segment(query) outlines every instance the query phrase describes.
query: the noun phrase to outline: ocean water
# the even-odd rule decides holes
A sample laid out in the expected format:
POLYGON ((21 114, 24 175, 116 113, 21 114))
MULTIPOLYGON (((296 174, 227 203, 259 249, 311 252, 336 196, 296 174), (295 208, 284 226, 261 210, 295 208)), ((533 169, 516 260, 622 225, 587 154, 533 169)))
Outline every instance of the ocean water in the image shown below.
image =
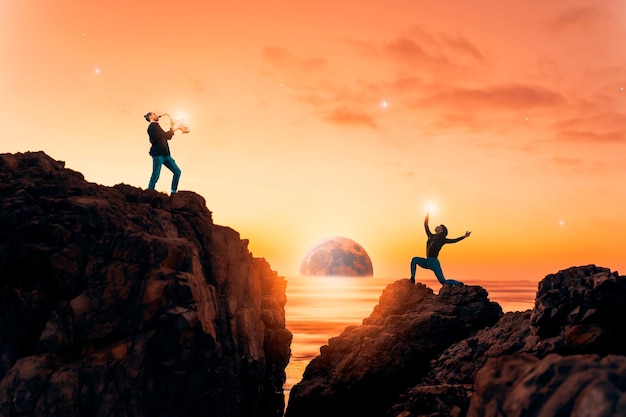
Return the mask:
MULTIPOLYGON (((287 399, 292 386, 299 382, 308 363, 319 354, 319 348, 327 343, 329 338, 339 335, 347 326, 360 325, 363 319, 368 317, 378 303, 379 298, 386 286, 400 278, 310 277, 295 276, 287 278, 287 303, 285 309, 287 328, 293 332, 292 355, 286 370, 287 378, 284 391, 287 399)), ((488 291, 490 300, 498 302, 505 312, 532 309, 537 289, 537 282, 529 281, 483 281, 476 283, 466 283, 470 285, 480 285, 488 291)), ((433 276, 433 280, 420 280, 437 293, 441 286, 433 276)))

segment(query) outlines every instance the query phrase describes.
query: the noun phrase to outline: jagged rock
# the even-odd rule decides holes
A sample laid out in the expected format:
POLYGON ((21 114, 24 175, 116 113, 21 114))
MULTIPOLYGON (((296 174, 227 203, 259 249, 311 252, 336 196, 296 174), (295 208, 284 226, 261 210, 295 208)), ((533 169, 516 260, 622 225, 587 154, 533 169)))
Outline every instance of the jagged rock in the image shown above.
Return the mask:
POLYGON ((0 416, 281 416, 284 406, 283 385, 290 352, 291 334, 285 327, 285 280, 272 271, 265 260, 253 257, 236 231, 215 225, 202 197, 188 191, 169 196, 124 185, 105 187, 86 182, 81 175, 42 153, 0 154, 0 416))
POLYGON ((505 314, 494 326, 479 330, 476 334, 451 346, 429 365, 431 369, 429 375, 424 379, 424 383, 433 384, 472 384, 476 373, 481 369, 488 359, 514 353, 533 351, 534 344, 527 346, 529 339, 532 339, 529 327, 530 311, 523 312, 510 312, 505 314))
POLYGON ((472 336, 452 345, 437 358, 430 363, 430 372, 418 384, 402 395, 387 415, 396 416, 404 412, 412 412, 407 416, 429 416, 433 415, 450 416, 463 416, 468 408, 474 389, 474 381, 477 373, 490 358, 496 358, 507 354, 533 351, 534 345, 529 326, 530 310, 523 312, 508 312, 493 326, 482 329, 472 336))
POLYGON ((473 384, 439 384, 437 385, 418 385, 410 389, 407 393, 403 395, 402 402, 396 404, 387 412, 386 416, 419 417, 459 417, 464 416, 469 404, 473 388, 473 384))
MULTIPOLYGON (((525 312, 507 313, 495 326, 481 330, 475 335, 452 346, 431 364, 431 371, 421 384, 472 384, 478 372, 489 359, 515 354, 529 354, 539 359, 550 353, 624 353, 624 329, 617 317, 623 317, 626 313, 626 308, 621 300, 626 298, 625 286, 626 281, 608 269, 591 266, 571 268, 546 276, 539 284, 534 310, 525 312)), ((467 395, 449 395, 444 402, 448 404, 468 404, 467 395)), ((395 407, 397 411, 411 408, 407 404, 395 407)), ((415 403, 408 395, 405 403, 415 403)), ((413 393, 420 390, 415 386, 413 393)))
POLYGON ((493 417, 497 416, 518 417, 530 416, 547 417, 558 416, 589 417, 626 416, 626 357, 617 355, 602 357, 593 354, 565 356, 550 354, 541 360, 529 355, 507 356, 490 360, 478 374, 476 385, 476 394, 472 398, 467 417, 493 417))
POLYGON ((451 345, 473 334, 479 329, 493 324, 503 315, 500 306, 488 300, 487 293, 484 289, 475 286, 453 287, 444 286, 438 295, 434 295, 433 291, 421 284, 414 285, 407 280, 401 280, 389 285, 384 291, 372 315, 363 321, 363 325, 348 327, 340 336, 330 339, 328 345, 321 348, 321 355, 311 361, 304 374, 303 380, 292 388, 286 417, 309 416, 382 415, 399 393, 419 380, 427 373, 429 362, 451 345))
POLYGON ((293 388, 287 412, 287 417, 353 415, 400 417, 473 417, 532 416, 551 417, 560 415, 605 417, 626 415, 626 365, 624 327, 626 278, 605 268, 590 265, 570 268, 547 276, 539 284, 534 310, 504 314, 497 322, 486 320, 494 311, 484 303, 486 292, 480 287, 443 287, 438 296, 420 283, 412 290, 407 281, 399 281, 386 288, 372 314, 359 326, 349 328, 337 338, 333 338, 306 370, 302 381, 293 388), (463 309, 464 303, 483 304, 482 308, 463 309), (460 319, 469 320, 465 328, 457 328, 460 319), (444 310, 446 319, 440 319, 444 310))
POLYGON ((608 269, 591 265, 586 267, 572 268, 547 276, 540 282, 535 305, 531 318, 531 331, 540 337, 539 352, 545 354, 552 352, 566 354, 589 353, 607 354, 611 353, 626 354, 626 327, 620 318, 626 316, 626 279, 608 269))

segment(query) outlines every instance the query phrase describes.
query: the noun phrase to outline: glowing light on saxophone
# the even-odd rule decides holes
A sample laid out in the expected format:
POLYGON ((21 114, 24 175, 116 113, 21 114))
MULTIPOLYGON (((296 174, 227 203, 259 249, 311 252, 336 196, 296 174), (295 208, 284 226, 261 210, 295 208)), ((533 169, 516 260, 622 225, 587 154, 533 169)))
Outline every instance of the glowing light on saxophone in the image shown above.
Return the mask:
POLYGON ((190 132, 190 129, 184 116, 178 116, 175 118, 168 114, 169 113, 165 113, 161 115, 159 115, 159 117, 166 116, 168 117, 170 121, 171 127, 173 130, 181 130, 182 133, 185 134, 190 132))

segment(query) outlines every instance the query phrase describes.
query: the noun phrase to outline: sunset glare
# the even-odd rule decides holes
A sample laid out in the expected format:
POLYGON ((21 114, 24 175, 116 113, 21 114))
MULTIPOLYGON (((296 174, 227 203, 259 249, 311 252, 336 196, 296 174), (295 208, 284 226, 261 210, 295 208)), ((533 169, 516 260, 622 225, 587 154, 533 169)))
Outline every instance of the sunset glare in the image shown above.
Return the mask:
MULTIPOLYGON (((179 189, 202 194, 215 222, 238 231, 256 257, 264 257, 281 276, 298 275, 300 263, 312 243, 335 235, 356 240, 369 254, 377 277, 408 278, 410 257, 425 256, 424 214, 430 210, 431 228, 443 223, 453 238, 472 230, 472 237, 442 250, 440 257, 445 273, 473 286, 492 280, 538 280, 551 273, 576 265, 597 264, 625 274, 626 196, 626 2, 620 0, 490 1, 371 0, 367 1, 287 0, 210 2, 198 0, 160 1, 3 0, 0 4, 0 123, 0 152, 44 151, 95 183, 111 186, 122 183, 146 189, 152 167, 144 113, 152 111, 185 117, 191 132, 177 132, 169 146, 182 172, 179 189)), ((172 173, 164 170, 156 190, 168 192, 172 173)), ((432 280, 432 272, 421 270, 422 277, 432 280)))

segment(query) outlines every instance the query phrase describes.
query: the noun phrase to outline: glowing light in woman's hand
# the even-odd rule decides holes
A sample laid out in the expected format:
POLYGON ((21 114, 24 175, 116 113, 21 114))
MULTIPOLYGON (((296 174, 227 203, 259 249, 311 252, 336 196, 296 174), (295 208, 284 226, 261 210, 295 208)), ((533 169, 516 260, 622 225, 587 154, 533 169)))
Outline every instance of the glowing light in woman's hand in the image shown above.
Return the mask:
POLYGON ((427 213, 431 214, 436 213, 437 209, 437 205, 436 202, 432 201, 430 201, 426 203, 425 208, 427 213))

